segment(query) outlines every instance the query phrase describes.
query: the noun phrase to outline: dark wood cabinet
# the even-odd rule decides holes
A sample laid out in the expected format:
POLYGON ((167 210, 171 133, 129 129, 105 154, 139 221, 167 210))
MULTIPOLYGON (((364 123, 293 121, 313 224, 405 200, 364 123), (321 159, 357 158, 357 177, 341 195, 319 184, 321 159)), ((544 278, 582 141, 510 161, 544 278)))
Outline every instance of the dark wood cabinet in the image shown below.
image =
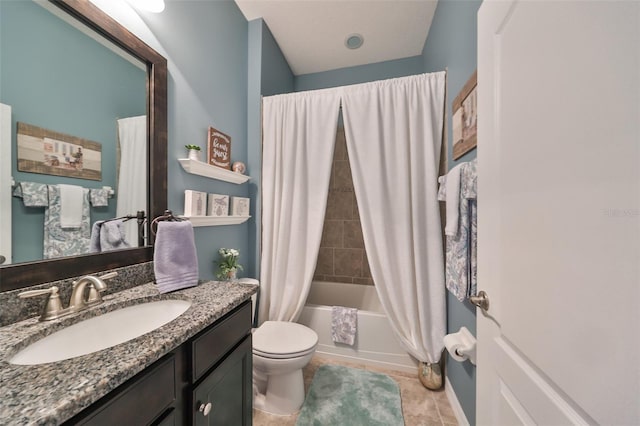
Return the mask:
POLYGON ((252 372, 251 303, 245 302, 223 317, 80 413, 66 423, 70 425, 112 425, 116 424, 137 425, 211 425, 250 426, 252 422, 252 372))
POLYGON ((246 336, 250 334, 251 322, 251 303, 240 309, 233 311, 222 319, 215 322, 213 325, 202 331, 191 340, 192 376, 193 383, 197 381, 225 356, 241 340, 246 336))
POLYGON ((194 411, 193 424, 198 426, 211 425, 252 425, 252 361, 251 338, 247 337, 242 342, 217 368, 204 378, 200 384, 193 390, 194 411))
POLYGON ((132 424, 144 425, 152 422, 175 402, 175 354, 170 354, 147 369, 89 408, 76 420, 70 423, 81 425, 97 425, 132 424))

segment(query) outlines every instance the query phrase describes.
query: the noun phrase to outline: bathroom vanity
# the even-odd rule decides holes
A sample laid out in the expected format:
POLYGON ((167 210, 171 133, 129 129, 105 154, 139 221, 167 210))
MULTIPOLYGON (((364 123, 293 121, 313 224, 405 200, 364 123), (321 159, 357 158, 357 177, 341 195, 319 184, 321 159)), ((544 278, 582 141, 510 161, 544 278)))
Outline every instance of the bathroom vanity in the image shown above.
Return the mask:
POLYGON ((160 296, 153 284, 146 284, 104 297, 106 302, 82 315, 63 320, 40 322, 33 318, 0 328, 0 424, 82 424, 101 425, 126 424, 193 425, 216 424, 250 425, 252 421, 252 386, 251 297, 257 286, 222 282, 205 282, 196 287, 160 296), (23 347, 44 336, 93 315, 135 304, 164 299, 190 300, 192 306, 178 318, 151 332, 127 342, 87 355, 47 364, 31 365, 11 365, 7 360, 23 347))

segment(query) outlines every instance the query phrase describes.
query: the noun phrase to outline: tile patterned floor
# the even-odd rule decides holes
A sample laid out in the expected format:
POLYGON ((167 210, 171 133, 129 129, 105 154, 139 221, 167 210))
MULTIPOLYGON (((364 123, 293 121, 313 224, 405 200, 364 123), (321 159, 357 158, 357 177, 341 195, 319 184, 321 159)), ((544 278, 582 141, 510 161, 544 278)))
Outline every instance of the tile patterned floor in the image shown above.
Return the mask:
MULTIPOLYGON (((388 375, 398 383, 401 393, 403 414, 406 426, 452 426, 458 424, 454 414, 450 406, 444 390, 432 391, 423 387, 416 375, 374 367, 327 359, 316 355, 304 370, 305 391, 307 391, 317 368, 324 364, 336 364, 383 373, 388 375)), ((254 409, 253 414, 253 426, 294 426, 298 415, 284 416, 270 415, 254 409)))

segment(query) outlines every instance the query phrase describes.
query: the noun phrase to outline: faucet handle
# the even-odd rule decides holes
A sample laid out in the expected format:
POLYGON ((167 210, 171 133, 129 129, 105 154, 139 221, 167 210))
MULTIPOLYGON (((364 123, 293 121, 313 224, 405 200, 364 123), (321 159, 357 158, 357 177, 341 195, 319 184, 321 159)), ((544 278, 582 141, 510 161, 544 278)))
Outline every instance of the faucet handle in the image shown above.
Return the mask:
POLYGON ((107 273, 100 276, 98 278, 105 280, 113 278, 117 276, 118 274, 118 272, 117 271, 114 271, 107 273))
POLYGON ((53 295, 57 295, 59 289, 55 286, 51 286, 53 287, 43 289, 31 290, 19 293, 17 297, 23 298, 27 298, 48 294, 53 295))
POLYGON ((53 286, 46 289, 31 290, 19 293, 18 296, 21 298, 28 298, 43 295, 48 295, 40 320, 44 321, 45 320, 57 318, 63 309, 58 292, 58 286, 53 286))

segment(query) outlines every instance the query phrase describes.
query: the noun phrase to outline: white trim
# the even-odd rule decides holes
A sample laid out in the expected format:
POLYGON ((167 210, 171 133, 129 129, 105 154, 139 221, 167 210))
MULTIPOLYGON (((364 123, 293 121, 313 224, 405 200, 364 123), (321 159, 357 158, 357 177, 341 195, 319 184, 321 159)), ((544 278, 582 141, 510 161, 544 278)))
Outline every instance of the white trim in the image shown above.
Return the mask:
POLYGON ((0 204, 0 235, 2 235, 0 242, 0 254, 6 257, 4 265, 12 264, 12 207, 11 194, 13 189, 14 181, 11 175, 11 154, 12 150, 11 127, 11 106, 0 103, 0 204))
POLYGON ((469 426, 470 424, 465 414, 457 397, 449 379, 445 375, 445 393, 449 401, 451 407, 460 426, 469 426))
MULTIPOLYGON (((335 352, 335 348, 332 348, 327 345, 318 345, 315 354, 317 356, 324 359, 329 359, 351 363, 361 365, 399 372, 415 374, 417 370, 418 366, 409 366, 395 362, 392 354, 389 361, 348 355, 335 352)), ((367 356, 371 354, 366 353, 361 356, 367 356)), ((370 355, 376 356, 375 352, 370 355)), ((383 356, 388 354, 382 354, 383 356)))
POLYGON ((240 224, 245 222, 252 216, 185 216, 179 216, 191 221, 193 227, 208 226, 212 226, 231 225, 240 224))
POLYGON ((235 184, 240 184, 245 182, 251 178, 246 175, 228 170, 199 161, 187 158, 185 159, 178 159, 183 169, 188 173, 194 174, 235 184))

